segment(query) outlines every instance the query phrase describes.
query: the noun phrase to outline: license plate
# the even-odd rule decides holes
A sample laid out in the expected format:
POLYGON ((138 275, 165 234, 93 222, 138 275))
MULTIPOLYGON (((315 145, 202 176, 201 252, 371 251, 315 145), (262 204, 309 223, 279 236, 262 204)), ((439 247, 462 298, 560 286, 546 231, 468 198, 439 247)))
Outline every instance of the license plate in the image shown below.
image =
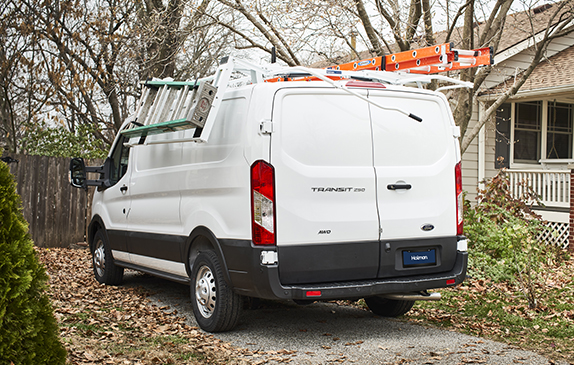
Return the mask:
POLYGON ((425 251, 403 251, 403 264, 405 267, 420 266, 427 266, 436 264, 436 253, 435 249, 430 249, 425 251))

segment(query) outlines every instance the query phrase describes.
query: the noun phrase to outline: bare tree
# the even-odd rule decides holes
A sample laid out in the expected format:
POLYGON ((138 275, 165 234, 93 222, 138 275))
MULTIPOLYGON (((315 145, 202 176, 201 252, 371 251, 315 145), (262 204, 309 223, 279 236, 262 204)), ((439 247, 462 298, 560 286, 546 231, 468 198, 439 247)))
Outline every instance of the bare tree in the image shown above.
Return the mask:
POLYGON ((0 24, 0 115, 1 121, 0 128, 0 132, 7 150, 11 152, 17 152, 17 135, 18 133, 17 122, 14 110, 18 97, 14 88, 15 83, 14 80, 22 70, 20 60, 20 53, 22 49, 26 47, 20 36, 14 34, 14 25, 16 21, 14 8, 12 2, 7 2, 0 5, 0 15, 3 20, 0 24))
POLYGON ((115 135, 130 112, 139 93, 139 80, 155 77, 193 77, 204 74, 213 66, 228 44, 227 33, 217 29, 217 24, 204 14, 210 10, 211 0, 155 0, 130 2, 121 0, 63 0, 48 2, 37 0, 10 0, 0 8, 3 19, 0 30, 0 63, 2 123, 1 134, 9 139, 8 148, 16 151, 25 123, 33 123, 41 128, 59 126, 74 133, 82 125, 82 131, 90 131, 107 145, 111 144, 115 135), (28 99, 29 106, 22 104, 28 99))
POLYGON ((216 1, 206 0, 170 0, 166 2, 160 0, 136 1, 137 11, 137 22, 134 26, 139 43, 138 65, 141 79, 146 79, 152 77, 164 78, 192 74, 205 74, 214 64, 224 51, 228 50, 227 43, 228 32, 221 30, 217 23, 205 15, 217 12, 213 5, 216 1))
MULTIPOLYGON (((471 49, 482 47, 492 47, 494 52, 498 50, 505 27, 507 16, 515 0, 498 0, 489 9, 475 0, 468 0, 457 7, 453 17, 449 11, 447 19, 448 29, 439 33, 433 33, 433 10, 428 0, 412 0, 407 4, 400 3, 399 0, 373 0, 378 13, 374 14, 365 11, 365 0, 353 0, 356 9, 352 11, 361 21, 371 49, 378 55, 384 54, 380 43, 386 44, 386 50, 390 52, 403 51, 421 46, 431 45, 437 42, 454 42, 458 48, 471 49), (385 39, 384 32, 376 29, 389 29, 394 42, 390 43, 385 39)), ((533 42, 531 62, 515 81, 514 86, 498 98, 470 131, 468 128, 476 98, 484 89, 484 83, 492 71, 492 66, 479 69, 473 68, 460 72, 460 79, 474 83, 473 89, 459 91, 453 94, 452 102, 455 121, 460 126, 463 137, 461 146, 464 153, 481 128, 492 116, 500 105, 517 92, 537 65, 544 59, 546 50, 550 42, 556 38, 563 35, 570 23, 574 19, 573 4, 571 0, 554 3, 543 25, 535 24, 534 6, 530 6, 525 12, 527 21, 523 25, 525 33, 524 38, 537 36, 537 41, 533 42)), ((453 4, 450 0, 446 0, 445 9, 453 4)), ((343 6, 350 10, 347 4, 342 1, 343 6)))
POLYGON ((276 2, 272 1, 242 0, 216 0, 222 6, 220 11, 217 15, 209 14, 219 24, 233 33, 233 47, 238 50, 258 50, 260 54, 269 56, 275 46, 277 58, 290 66, 315 63, 321 60, 331 62, 349 54, 352 50, 350 41, 353 34, 358 34, 356 27, 357 19, 354 15, 350 16, 341 7, 333 6, 336 1, 319 2, 289 1, 276 2))
POLYGON ((3 20, 0 25, 0 135, 4 141, 5 147, 9 152, 16 153, 20 152, 19 140, 24 132, 24 127, 33 120, 38 111, 44 106, 53 93, 45 84, 37 80, 40 71, 34 61, 36 53, 34 39, 30 37, 30 27, 27 14, 21 12, 13 1, 8 1, 0 4, 0 16, 3 20), (44 92, 40 95, 36 94, 37 89, 44 92))

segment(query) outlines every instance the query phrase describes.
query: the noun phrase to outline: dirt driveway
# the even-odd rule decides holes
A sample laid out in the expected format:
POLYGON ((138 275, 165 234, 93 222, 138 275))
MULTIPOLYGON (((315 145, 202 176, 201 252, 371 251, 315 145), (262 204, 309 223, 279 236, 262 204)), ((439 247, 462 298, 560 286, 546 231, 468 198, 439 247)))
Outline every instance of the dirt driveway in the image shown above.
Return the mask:
MULTIPOLYGON (((263 302, 259 309, 245 310, 237 329, 232 332, 217 334, 215 337, 239 347, 251 350, 246 360, 253 364, 272 363, 315 364, 340 363, 373 364, 556 364, 539 355, 500 343, 439 329, 424 327, 399 320, 380 318, 363 309, 331 303, 315 303, 304 307, 289 303, 263 302)), ((168 311, 177 310, 177 314, 186 317, 190 325, 196 326, 192 313, 187 286, 149 276, 131 272, 126 274, 124 286, 143 286, 154 293, 150 298, 152 302, 168 311)))

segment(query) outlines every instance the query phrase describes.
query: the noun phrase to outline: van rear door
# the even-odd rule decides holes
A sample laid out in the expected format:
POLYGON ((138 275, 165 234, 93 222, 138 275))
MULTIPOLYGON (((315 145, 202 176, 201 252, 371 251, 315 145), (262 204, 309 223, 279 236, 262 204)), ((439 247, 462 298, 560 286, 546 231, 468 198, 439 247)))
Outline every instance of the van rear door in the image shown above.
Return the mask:
POLYGON ((326 282, 341 280, 356 280, 376 278, 379 264, 379 223, 377 214, 375 180, 370 122, 368 104, 358 98, 330 88, 286 88, 278 90, 275 96, 273 118, 274 131, 271 138, 271 162, 275 169, 276 199, 276 234, 281 283, 288 284, 326 282))
POLYGON ((373 153, 377 184, 377 201, 381 227, 381 262, 379 277, 401 276, 450 270, 454 264, 456 252, 456 210, 455 189, 456 141, 453 135, 452 117, 444 100, 434 95, 412 92, 385 91, 369 90, 369 98, 379 104, 392 106, 416 115, 424 119, 419 122, 395 111, 388 111, 369 104, 373 129, 373 153))

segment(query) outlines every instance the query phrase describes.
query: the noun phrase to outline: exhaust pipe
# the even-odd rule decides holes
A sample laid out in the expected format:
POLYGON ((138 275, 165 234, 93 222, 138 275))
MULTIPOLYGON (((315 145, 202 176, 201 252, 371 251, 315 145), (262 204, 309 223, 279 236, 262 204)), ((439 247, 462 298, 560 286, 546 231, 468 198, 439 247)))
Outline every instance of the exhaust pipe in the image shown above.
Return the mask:
POLYGON ((437 301, 441 299, 441 293, 429 293, 423 290, 423 292, 404 294, 390 294, 384 295, 385 298, 395 300, 421 301, 437 301))

